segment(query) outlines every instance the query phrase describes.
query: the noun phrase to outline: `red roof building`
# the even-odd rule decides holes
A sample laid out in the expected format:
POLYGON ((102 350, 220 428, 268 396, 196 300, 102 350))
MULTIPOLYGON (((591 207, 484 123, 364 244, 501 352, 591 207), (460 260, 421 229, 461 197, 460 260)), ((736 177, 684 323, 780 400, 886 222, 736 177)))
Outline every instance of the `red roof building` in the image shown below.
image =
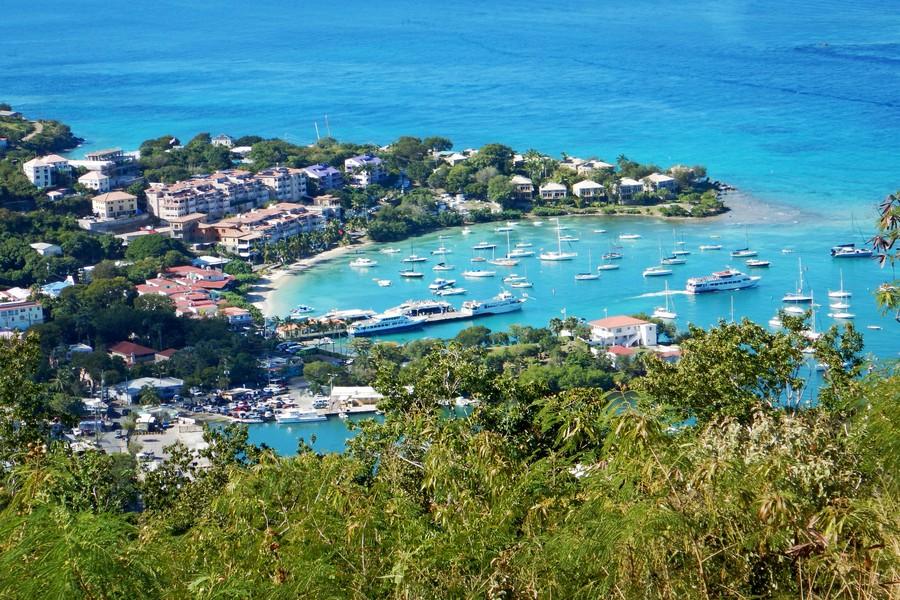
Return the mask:
POLYGON ((152 362, 155 360, 156 351, 154 349, 130 342, 126 341, 122 341, 112 346, 108 350, 108 354, 112 357, 118 357, 123 359, 128 366, 133 366, 137 364, 152 362))

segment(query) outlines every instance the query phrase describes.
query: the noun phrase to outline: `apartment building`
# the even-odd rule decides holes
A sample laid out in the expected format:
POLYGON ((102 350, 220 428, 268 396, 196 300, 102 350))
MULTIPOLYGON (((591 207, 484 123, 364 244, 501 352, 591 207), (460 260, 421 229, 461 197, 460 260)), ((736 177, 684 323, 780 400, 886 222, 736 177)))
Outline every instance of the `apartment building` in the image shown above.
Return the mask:
POLYGON ((105 193, 110 191, 110 177, 101 171, 90 171, 78 178, 78 183, 91 190, 101 193, 105 193))
POLYGON ((257 172, 256 178, 272 191, 272 196, 280 202, 297 202, 307 195, 307 180, 303 169, 280 167, 274 167, 257 172))
POLYGON ((314 182, 319 191, 323 191, 340 188, 343 184, 343 180, 341 172, 337 169, 327 164, 317 164, 304 168, 303 170, 308 180, 314 182))
POLYGON ((181 217, 194 213, 199 213, 218 218, 233 212, 240 212, 260 206, 269 200, 270 190, 262 181, 246 171, 229 170, 215 173, 211 175, 177 182, 173 184, 153 183, 146 192, 148 208, 152 214, 164 221, 181 217))
POLYGON ((268 208, 255 210, 199 227, 204 241, 220 243, 230 252, 245 258, 252 256, 257 253, 262 245, 275 243, 301 234, 323 229, 327 220, 326 210, 318 207, 307 207, 294 203, 278 203, 268 208))
POLYGON ((119 191, 113 191, 95 196, 92 200, 92 210, 93 214, 102 219, 119 219, 133 216, 137 214, 137 199, 134 195, 119 191))
POLYGON ((57 183, 59 175, 63 174, 68 175, 71 171, 71 167, 67 159, 56 155, 49 155, 35 158, 28 161, 23 164, 23 172, 32 184, 37 188, 42 189, 53 186, 57 183))
POLYGON ((24 331, 33 325, 43 323, 43 310, 39 303, 31 301, 14 301, 10 302, 0 302, 0 330, 19 330, 24 331))
POLYGON ((360 187, 364 188, 371 184, 376 184, 382 181, 386 177, 386 172, 384 166, 384 161, 380 158, 371 154, 365 154, 347 158, 344 162, 344 169, 352 185, 356 187, 360 187))

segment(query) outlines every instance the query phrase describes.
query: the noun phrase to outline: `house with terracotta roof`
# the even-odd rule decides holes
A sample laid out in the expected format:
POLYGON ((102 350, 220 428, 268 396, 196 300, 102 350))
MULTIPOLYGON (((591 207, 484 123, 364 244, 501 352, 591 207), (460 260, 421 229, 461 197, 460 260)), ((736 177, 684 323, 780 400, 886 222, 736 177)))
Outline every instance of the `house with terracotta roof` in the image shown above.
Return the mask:
POLYGON ((238 307, 226 307, 220 309, 219 314, 225 318, 231 326, 242 326, 252 324, 252 317, 250 311, 246 309, 238 307))
POLYGON ((154 362, 156 354, 156 350, 128 341, 122 341, 108 348, 108 353, 110 357, 117 357, 122 358, 129 367, 139 364, 154 362))
POLYGON ((235 280, 234 276, 227 274, 220 270, 208 267, 198 267, 190 265, 185 265, 168 268, 165 273, 168 278, 176 282, 189 287, 220 291, 225 289, 233 284, 235 280))
POLYGON ((619 315, 591 321, 589 324, 591 328, 591 344, 607 347, 619 346, 629 348, 640 346, 657 346, 657 325, 647 321, 624 315, 619 315))
POLYGON ((137 214, 137 197, 126 192, 118 191, 114 191, 100 194, 92 198, 92 212, 98 217, 102 219, 116 219, 132 217, 137 214))
POLYGON ((178 350, 174 348, 169 348, 158 352, 157 351, 154 358, 154 362, 159 363, 170 359, 178 350))

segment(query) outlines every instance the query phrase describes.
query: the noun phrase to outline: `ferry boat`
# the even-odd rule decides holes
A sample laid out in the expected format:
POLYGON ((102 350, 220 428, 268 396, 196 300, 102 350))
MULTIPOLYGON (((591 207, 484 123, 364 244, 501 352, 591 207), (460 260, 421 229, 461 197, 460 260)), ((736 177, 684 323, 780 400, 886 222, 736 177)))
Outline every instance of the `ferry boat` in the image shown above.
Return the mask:
POLYGON ((419 256, 415 254, 412 254, 402 260, 402 262, 407 263, 418 263, 425 262, 429 259, 426 257, 419 256))
POLYGON ((403 270, 398 273, 402 277, 410 279, 413 278, 422 278, 425 274, 414 269, 406 269, 408 270, 403 270))
POLYGON ((363 321, 360 321, 348 327, 347 332, 349 336, 364 336, 388 333, 420 327, 428 319, 423 316, 408 316, 404 314, 390 314, 384 313, 363 321))
POLYGON ((872 249, 866 248, 857 248, 855 243, 850 243, 846 244, 840 244, 832 247, 830 252, 833 258, 867 258, 872 257, 874 253, 872 249))
POLYGON ((641 235, 637 234, 622 234, 617 237, 621 240, 636 240, 641 238, 641 235))
POLYGON ((731 252, 730 256, 734 258, 739 258, 754 257, 758 255, 758 251, 752 250, 748 247, 737 249, 731 252))
POLYGON ((473 246, 473 250, 490 250, 496 248, 496 244, 491 243, 484 241, 482 241, 473 246))
POLYGON ((733 269, 725 269, 727 270, 715 272, 708 276, 690 278, 687 280, 686 291, 693 294, 718 291, 725 291, 738 290, 757 286, 761 278, 757 276, 751 276, 733 269))
POLYGON ((377 266, 377 261, 370 259, 366 257, 359 257, 350 262, 349 265, 351 267, 361 268, 372 267, 377 266))
POLYGON ((382 315, 392 315, 399 314, 412 317, 426 316, 451 312, 455 310, 453 306, 444 301, 436 300, 409 300, 397 306, 386 310, 382 315))
POLYGON ((428 286, 430 290, 435 291, 454 286, 457 280, 438 278, 428 286))
POLYGON ((291 423, 310 422, 323 421, 328 420, 326 416, 319 413, 315 410, 307 409, 297 409, 289 408, 275 413, 275 421, 278 423, 291 423))
POLYGON ((480 269, 473 270, 469 270, 462 272, 463 276, 467 277, 476 278, 481 278, 494 277, 496 273, 495 271, 492 271, 480 269))
POLYGON ((468 291, 464 288, 450 287, 449 288, 445 288, 435 291, 435 295, 443 297, 445 296, 462 295, 468 291))
POLYGON ((518 298, 509 292, 504 291, 487 301, 470 300, 463 303, 461 309, 461 313, 471 316, 478 316, 496 314, 502 314, 521 310, 525 298, 518 298))
POLYGON ((721 244, 704 244, 699 246, 700 251, 706 251, 719 250, 723 249, 721 244))
POLYGON ((770 261, 755 259, 749 259, 745 261, 746 265, 751 268, 767 268, 771 265, 770 261))
POLYGON ((332 320, 335 321, 351 322, 369 319, 376 314, 373 310, 353 309, 335 310, 337 309, 328 312, 318 319, 324 321, 332 320))
POLYGON ((643 277, 654 277, 667 276, 672 275, 673 271, 662 266, 652 266, 645 269, 642 273, 643 277))

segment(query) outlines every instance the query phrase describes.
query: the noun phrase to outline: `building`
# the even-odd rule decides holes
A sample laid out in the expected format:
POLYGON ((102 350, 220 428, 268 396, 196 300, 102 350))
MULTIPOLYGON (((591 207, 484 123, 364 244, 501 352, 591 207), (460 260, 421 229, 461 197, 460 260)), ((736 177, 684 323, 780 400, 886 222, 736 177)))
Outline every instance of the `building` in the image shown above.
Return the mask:
POLYGON ((339 170, 329 165, 323 164, 317 164, 304 168, 303 170, 308 180, 314 182, 318 191, 324 191, 332 189, 339 189, 343 184, 342 174, 339 170))
POLYGON ((74 286, 75 282, 73 277, 70 275, 63 280, 49 283, 41 286, 41 293, 52 298, 58 298, 64 289, 74 286))
POLYGON ((348 408, 354 406, 374 406, 384 397, 370 386, 335 386, 331 389, 330 398, 331 405, 343 408, 348 408))
POLYGON ((0 118, 6 118, 21 119, 23 115, 19 112, 11 110, 0 110, 0 118))
POLYGON ((630 178, 622 178, 617 185, 617 190, 620 203, 625 204, 632 203, 639 193, 643 192, 644 187, 642 183, 630 178))
POLYGON ((577 174, 586 175, 591 175, 600 172, 613 172, 616 166, 599 160, 593 159, 584 162, 576 167, 577 174))
POLYGON ((628 316, 614 316, 589 322, 591 329, 591 343, 605 347, 620 346, 627 348, 638 346, 657 346, 657 326, 653 323, 628 316))
POLYGON ((183 380, 172 377, 164 377, 160 378, 152 377, 144 377, 127 381, 116 388, 117 394, 120 400, 126 401, 132 403, 139 399, 141 392, 146 388, 152 388, 160 399, 169 400, 180 394, 184 384, 183 380))
POLYGON ((78 178, 78 183, 89 189, 93 190, 100 193, 110 192, 110 177, 101 171, 90 171, 78 178))
POLYGON ((605 193, 604 187, 600 184, 591 180, 584 180, 573 184, 573 194, 581 199, 590 200, 603 197, 605 193))
POLYGON ((85 160, 88 162, 100 163, 107 162, 111 162, 119 165, 132 162, 133 158, 125 154, 121 148, 111 148, 90 152, 85 154, 85 160))
POLYGON ((139 295, 154 294, 169 297, 174 304, 176 316, 184 316, 192 318, 211 317, 217 316, 219 309, 216 299, 221 292, 227 289, 234 283, 235 278, 217 269, 206 267, 182 266, 169 268, 166 272, 157 277, 146 280, 144 284, 135 287, 139 295))
POLYGON ((154 357, 154 362, 158 363, 163 362, 168 360, 178 352, 178 350, 174 348, 170 348, 157 352, 154 357))
POLYGON ((530 178, 520 175, 514 175, 510 180, 510 182, 513 186, 516 199, 522 201, 530 201, 533 196, 534 186, 532 181, 530 178))
POLYGON ((205 242, 222 244, 228 252, 246 258, 253 256, 265 244, 273 244, 283 239, 287 239, 301 234, 324 229, 327 220, 326 213, 329 209, 317 207, 308 207, 294 203, 279 203, 267 208, 255 210, 209 224, 199 225, 205 242))
POLYGON ((148 209, 153 215, 166 222, 173 219, 196 213, 200 213, 214 217, 221 217, 229 213, 242 212, 260 206, 270 200, 270 190, 262 181, 246 171, 234 170, 227 170, 204 176, 177 182, 173 184, 152 183, 146 192, 148 209))
POLYGON ((68 175, 71 171, 71 167, 67 159, 56 155, 47 155, 49 156, 35 158, 28 161, 23 164, 23 172, 32 184, 39 189, 43 189, 49 187, 58 183, 60 174, 68 175))
POLYGON ((567 198, 567 189, 564 184, 553 182, 549 182, 539 187, 539 193, 542 200, 559 200, 567 198))
POLYGON ((366 187, 371 184, 376 184, 381 182, 385 178, 386 174, 383 160, 376 156, 369 154, 365 154, 347 158, 344 162, 344 169, 348 176, 352 185, 356 187, 366 187))
POLYGON ((101 194, 92 198, 92 210, 93 214, 102 219, 116 219, 132 217, 137 214, 137 199, 135 195, 120 191, 115 191, 101 194))
POLYGON ((10 302, 0 302, 0 330, 19 330, 23 331, 34 325, 43 323, 43 309, 39 303, 31 301, 14 301, 10 302))
POLYGON ((672 177, 657 172, 649 175, 642 179, 644 191, 649 192, 656 192, 662 190, 667 190, 674 191, 677 186, 676 180, 672 177))
POLYGON ((252 317, 249 310, 238 307, 227 307, 220 309, 219 314, 225 318, 231 326, 241 326, 250 325, 252 322, 252 317))
POLYGON ((303 199, 307 194, 307 179, 303 169, 298 169, 282 167, 274 167, 257 172, 256 176, 266 187, 270 189, 274 198, 281 202, 297 202, 303 199))
POLYGON ((171 231, 171 237, 182 240, 189 243, 202 240, 202 235, 199 231, 200 225, 207 221, 207 215, 202 213, 193 213, 180 217, 172 217, 168 221, 171 231))
POLYGON ((61 256, 63 253, 62 249, 59 245, 41 242, 37 242, 28 245, 33 249, 41 256, 61 256))
POLYGON ((219 134, 211 139, 211 144, 215 146, 221 146, 229 148, 233 148, 234 143, 233 139, 229 136, 225 134, 219 134))
POLYGON ((156 350, 127 341, 123 341, 111 346, 108 350, 109 356, 113 358, 117 357, 122 358, 129 367, 139 364, 154 362, 155 360, 156 350))

